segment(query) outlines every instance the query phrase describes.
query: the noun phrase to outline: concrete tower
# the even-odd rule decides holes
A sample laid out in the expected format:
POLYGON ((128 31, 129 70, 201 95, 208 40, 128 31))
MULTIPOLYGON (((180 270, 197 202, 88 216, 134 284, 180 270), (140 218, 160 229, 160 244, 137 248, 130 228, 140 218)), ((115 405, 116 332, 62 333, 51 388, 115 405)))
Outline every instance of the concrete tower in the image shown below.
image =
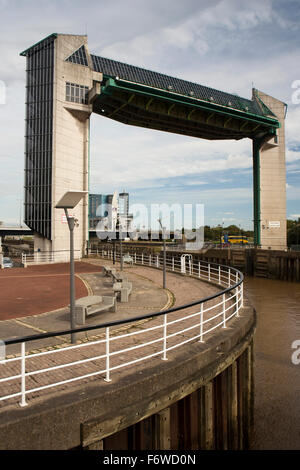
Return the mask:
MULTIPOLYGON (((93 89, 93 84, 102 82, 102 74, 92 70, 86 36, 53 34, 22 53, 27 59, 25 161, 25 223, 35 231, 35 250, 52 251, 68 250, 68 226, 62 209, 55 209, 55 205, 67 190, 88 191, 89 137, 89 120, 92 110, 89 98, 89 91, 93 89), (74 55, 77 59, 75 64, 73 59, 74 55)), ((88 196, 74 209, 73 214, 79 224, 74 233, 75 257, 80 257, 84 253, 88 236, 88 196)))
POLYGON ((257 244, 263 249, 276 249, 281 250, 285 249, 287 245, 286 224, 286 174, 285 151, 285 117, 287 108, 286 104, 258 90, 253 90, 254 96, 265 104, 274 114, 280 123, 280 127, 273 137, 258 139, 253 140, 254 183, 254 208, 255 230, 255 236, 257 244))

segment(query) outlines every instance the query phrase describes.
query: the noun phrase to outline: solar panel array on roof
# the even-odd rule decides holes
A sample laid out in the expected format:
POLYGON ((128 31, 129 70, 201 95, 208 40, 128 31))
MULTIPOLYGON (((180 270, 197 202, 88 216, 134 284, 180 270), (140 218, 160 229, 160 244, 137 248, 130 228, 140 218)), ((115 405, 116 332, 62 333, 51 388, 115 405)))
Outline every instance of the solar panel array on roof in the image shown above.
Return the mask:
POLYGON ((260 115, 266 115, 260 107, 257 102, 201 85, 155 72, 102 57, 91 55, 93 66, 96 71, 101 72, 114 78, 116 77, 136 83, 145 85, 191 97, 214 103, 235 109, 260 115))
POLYGON ((85 48, 83 44, 81 47, 65 60, 76 64, 87 66, 88 66, 88 63, 85 48))

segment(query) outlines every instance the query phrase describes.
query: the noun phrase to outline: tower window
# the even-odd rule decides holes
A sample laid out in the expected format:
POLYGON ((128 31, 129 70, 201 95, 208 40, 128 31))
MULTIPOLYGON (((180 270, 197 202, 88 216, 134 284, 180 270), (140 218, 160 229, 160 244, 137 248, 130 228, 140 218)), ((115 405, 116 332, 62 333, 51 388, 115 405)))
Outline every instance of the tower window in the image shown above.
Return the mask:
POLYGON ((88 104, 88 87, 86 86, 81 85, 68 82, 66 82, 66 101, 74 102, 75 103, 88 104))

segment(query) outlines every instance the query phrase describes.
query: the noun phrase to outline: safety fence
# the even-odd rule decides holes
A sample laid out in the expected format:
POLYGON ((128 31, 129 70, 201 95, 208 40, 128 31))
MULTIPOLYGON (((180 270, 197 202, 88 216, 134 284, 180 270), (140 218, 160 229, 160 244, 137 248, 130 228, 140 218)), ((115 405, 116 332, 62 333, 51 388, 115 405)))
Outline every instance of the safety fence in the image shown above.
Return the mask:
MULTIPOLYGON (((70 250, 62 250, 60 251, 36 251, 30 254, 22 253, 22 257, 21 261, 23 266, 26 267, 32 265, 47 264, 56 263, 60 263, 69 261, 70 257, 70 250)), ((82 256, 81 250, 74 250, 74 260, 81 260, 82 256)))
MULTIPOLYGON (((122 369, 127 368, 135 372, 139 371, 144 363, 159 359, 165 361, 172 358, 173 351, 194 342, 204 343, 219 329, 226 329, 229 322, 238 317, 243 304, 243 274, 236 269, 203 261, 193 262, 191 255, 183 255, 179 260, 174 258, 168 259, 166 268, 172 272, 179 272, 183 275, 196 277, 202 280, 219 285, 220 290, 214 294, 202 299, 166 310, 120 320, 72 329, 2 341, 3 358, 0 362, 0 406, 19 401, 20 406, 25 406, 46 391, 55 387, 63 389, 74 383, 81 381, 84 383, 98 377, 102 377, 106 383, 118 379, 118 375, 122 369), (35 353, 30 352, 30 345, 34 341, 84 332, 97 331, 97 340, 69 345, 50 350, 45 350, 35 353), (20 354, 14 357, 5 357, 4 353, 6 346, 20 344, 20 354)), ((160 256, 136 254, 123 256, 123 262, 133 263, 162 269, 162 261, 160 256)), ((114 253, 105 251, 97 255, 111 260, 114 253)))
MULTIPOLYGON (((166 253, 166 270, 196 277, 203 280, 216 283, 221 286, 230 286, 235 275, 235 281, 237 281, 239 271, 236 269, 207 261, 201 260, 195 261, 192 254, 180 254, 176 256, 166 253)), ((131 265, 135 264, 163 269, 163 253, 157 254, 152 254, 133 252, 129 252, 121 256, 124 267, 127 264, 131 265)), ((121 260, 120 251, 113 252, 113 250, 96 250, 90 251, 90 255, 113 261, 114 259, 119 264, 116 267, 120 266, 121 260)))

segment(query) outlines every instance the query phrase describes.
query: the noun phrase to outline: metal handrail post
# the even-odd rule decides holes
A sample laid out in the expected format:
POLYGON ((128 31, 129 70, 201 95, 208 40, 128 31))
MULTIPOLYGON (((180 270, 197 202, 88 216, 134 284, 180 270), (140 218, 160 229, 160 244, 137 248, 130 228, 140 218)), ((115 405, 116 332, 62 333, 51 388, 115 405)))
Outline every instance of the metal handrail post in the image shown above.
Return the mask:
POLYGON ((109 340, 109 328, 108 326, 105 330, 106 343, 106 378, 104 379, 106 382, 110 382, 111 381, 110 376, 110 350, 109 345, 110 347, 109 340))
POLYGON ((227 295, 223 294, 223 328, 226 328, 226 296, 227 295))
POLYGON ((24 407, 28 405, 26 401, 26 357, 25 346, 25 342, 22 342, 21 345, 21 402, 18 404, 22 407, 24 407))
POLYGON ((199 342, 204 342, 203 339, 203 315, 204 305, 205 304, 201 303, 200 310, 200 338, 199 342))
POLYGON ((166 353, 167 353, 167 314, 165 314, 164 317, 163 335, 163 356, 162 360, 168 360, 166 353))

